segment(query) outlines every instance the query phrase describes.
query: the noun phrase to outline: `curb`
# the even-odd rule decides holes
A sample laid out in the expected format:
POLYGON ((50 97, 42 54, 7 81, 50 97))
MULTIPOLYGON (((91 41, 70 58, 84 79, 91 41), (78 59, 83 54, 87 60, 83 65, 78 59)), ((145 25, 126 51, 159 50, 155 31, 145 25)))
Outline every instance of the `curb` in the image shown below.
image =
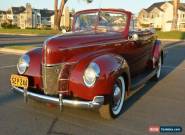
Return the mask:
POLYGON ((185 41, 184 39, 158 39, 162 41, 174 42, 178 42, 183 41, 181 42, 185 41))
MULTIPOLYGON (((0 33, 2 35, 11 35, 24 36, 44 36, 42 37, 52 36, 52 34, 49 35, 45 34, 47 35, 39 34, 24 34, 10 33, 0 33)), ((55 35, 54 33, 53 35, 55 35)))
POLYGON ((2 52, 7 53, 20 55, 26 53, 27 51, 28 50, 24 50, 12 49, 4 48, 0 48, 0 52, 2 52))
MULTIPOLYGON (((178 41, 167 41, 170 43, 162 43, 162 46, 165 48, 167 48, 173 45, 175 45, 179 43, 185 42, 185 41, 180 40, 178 41)), ((162 42, 163 42, 163 41, 162 40, 162 42)), ((165 41, 164 40, 164 42, 165 42, 165 41)))

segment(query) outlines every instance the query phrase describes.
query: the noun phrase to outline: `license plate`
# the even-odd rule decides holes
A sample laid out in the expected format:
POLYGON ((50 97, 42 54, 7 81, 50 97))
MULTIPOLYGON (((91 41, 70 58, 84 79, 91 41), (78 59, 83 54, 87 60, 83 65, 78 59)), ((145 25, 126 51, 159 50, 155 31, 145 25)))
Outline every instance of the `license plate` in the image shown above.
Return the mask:
POLYGON ((26 89, 28 88, 28 77, 17 75, 13 75, 15 74, 11 75, 11 80, 10 78, 11 84, 12 86, 17 87, 23 88, 26 89))

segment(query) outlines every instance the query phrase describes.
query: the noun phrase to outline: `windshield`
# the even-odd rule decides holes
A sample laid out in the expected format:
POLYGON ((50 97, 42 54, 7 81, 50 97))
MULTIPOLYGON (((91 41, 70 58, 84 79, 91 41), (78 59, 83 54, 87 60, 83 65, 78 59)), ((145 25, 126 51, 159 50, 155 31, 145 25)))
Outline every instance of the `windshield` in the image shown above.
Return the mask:
POLYGON ((100 11, 102 12, 87 13, 81 14, 77 16, 75 21, 74 28, 75 31, 84 31, 93 30, 106 31, 104 32, 111 31, 116 31, 120 32, 124 30, 126 25, 126 21, 127 19, 125 14, 123 13, 106 12, 102 11, 104 12, 100 11))

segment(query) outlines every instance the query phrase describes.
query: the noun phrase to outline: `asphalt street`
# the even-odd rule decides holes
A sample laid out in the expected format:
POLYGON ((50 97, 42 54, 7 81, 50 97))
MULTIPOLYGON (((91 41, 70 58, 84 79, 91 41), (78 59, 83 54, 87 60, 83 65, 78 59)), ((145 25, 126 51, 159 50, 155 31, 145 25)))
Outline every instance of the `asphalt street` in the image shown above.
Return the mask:
POLYGON ((6 54, 0 53, 0 135, 151 135, 148 131, 149 126, 153 125, 164 126, 181 126, 183 129, 183 133, 178 133, 181 135, 185 135, 185 43, 183 42, 172 46, 167 49, 168 53, 165 59, 163 67, 161 80, 157 82, 153 81, 148 82, 143 88, 125 102, 125 108, 123 114, 118 119, 109 121, 102 119, 99 115, 97 110, 91 110, 71 108, 65 107, 63 113, 59 112, 59 108, 30 100, 28 104, 23 103, 23 97, 11 91, 9 80, 12 73, 16 72, 16 65, 19 55, 6 54))

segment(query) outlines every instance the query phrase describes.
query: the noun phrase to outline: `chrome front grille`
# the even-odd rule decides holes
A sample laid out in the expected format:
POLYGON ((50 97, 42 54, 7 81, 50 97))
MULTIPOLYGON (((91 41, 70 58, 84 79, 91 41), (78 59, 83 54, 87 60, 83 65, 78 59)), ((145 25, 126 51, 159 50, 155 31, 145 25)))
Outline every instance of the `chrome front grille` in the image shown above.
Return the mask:
POLYGON ((43 85, 44 93, 48 95, 57 95, 60 91, 60 93, 64 93, 69 92, 69 90, 68 86, 70 73, 76 63, 72 62, 70 63, 63 63, 55 65, 50 66, 44 65, 42 67, 42 75, 43 85))
POLYGON ((62 69, 62 63, 61 65, 49 66, 44 66, 43 64, 42 69, 42 77, 43 81, 44 93, 48 95, 54 95, 58 94, 59 86, 59 78, 60 72, 62 69))

